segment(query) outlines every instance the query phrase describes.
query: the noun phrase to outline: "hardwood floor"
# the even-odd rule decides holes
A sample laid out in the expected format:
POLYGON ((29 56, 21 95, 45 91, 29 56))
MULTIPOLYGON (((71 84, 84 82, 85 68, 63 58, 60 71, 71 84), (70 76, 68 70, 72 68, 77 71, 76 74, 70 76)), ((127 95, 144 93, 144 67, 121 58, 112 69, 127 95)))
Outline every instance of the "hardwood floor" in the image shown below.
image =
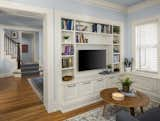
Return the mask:
POLYGON ((0 78, 0 121, 62 121, 66 119, 77 115, 88 111, 93 109, 97 107, 103 106, 104 102, 98 102, 94 104, 69 112, 65 113, 60 112, 60 111, 49 114, 46 111, 42 103, 37 96, 33 91, 27 80, 25 78, 21 79, 19 78, 10 77, 6 78, 0 78))

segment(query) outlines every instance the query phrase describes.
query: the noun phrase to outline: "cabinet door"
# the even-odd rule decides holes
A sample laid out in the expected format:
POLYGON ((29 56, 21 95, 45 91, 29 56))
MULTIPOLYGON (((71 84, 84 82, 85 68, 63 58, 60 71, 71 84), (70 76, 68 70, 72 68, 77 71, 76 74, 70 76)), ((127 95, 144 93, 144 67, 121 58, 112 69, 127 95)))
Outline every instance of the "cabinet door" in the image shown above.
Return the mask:
POLYGON ((69 101, 71 99, 76 98, 77 94, 76 89, 76 87, 77 89, 76 84, 67 84, 69 85, 65 85, 63 91, 63 95, 64 101, 69 101))
POLYGON ((89 82, 83 82, 78 85, 78 96, 83 96, 93 93, 93 89, 92 86, 93 88, 91 81, 87 81, 89 82))
POLYGON ((98 79, 100 80, 96 80, 94 83, 94 90, 95 92, 99 92, 105 88, 105 81, 102 79, 98 79))

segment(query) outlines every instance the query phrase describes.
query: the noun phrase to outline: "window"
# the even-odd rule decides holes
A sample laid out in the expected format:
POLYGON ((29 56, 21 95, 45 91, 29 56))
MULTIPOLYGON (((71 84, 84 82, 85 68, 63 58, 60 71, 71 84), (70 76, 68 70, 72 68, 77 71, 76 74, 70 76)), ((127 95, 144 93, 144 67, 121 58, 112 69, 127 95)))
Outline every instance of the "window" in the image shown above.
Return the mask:
POLYGON ((149 22, 144 24, 140 24, 136 25, 135 32, 136 36, 135 40, 136 38, 136 70, 145 71, 154 72, 158 72, 158 22, 154 21, 153 22, 149 22))

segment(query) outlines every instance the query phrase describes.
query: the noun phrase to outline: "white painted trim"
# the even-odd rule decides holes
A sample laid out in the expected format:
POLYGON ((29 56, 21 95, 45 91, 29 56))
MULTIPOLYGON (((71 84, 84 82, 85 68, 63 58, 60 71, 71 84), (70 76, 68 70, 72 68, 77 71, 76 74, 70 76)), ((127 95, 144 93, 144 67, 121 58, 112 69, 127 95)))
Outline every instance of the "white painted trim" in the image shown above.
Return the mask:
POLYGON ((141 3, 135 5, 128 8, 128 13, 132 13, 140 10, 145 8, 150 7, 155 5, 160 4, 160 1, 158 0, 149 0, 145 1, 141 3))
POLYGON ((56 15, 58 15, 60 17, 66 18, 75 19, 87 22, 93 22, 100 23, 104 24, 104 23, 108 24, 109 23, 115 25, 123 25, 123 22, 116 20, 118 21, 109 19, 99 18, 95 17, 82 14, 79 14, 68 12, 63 11, 59 10, 55 10, 56 15))
POLYGON ((3 9, 14 10, 19 11, 30 12, 35 14, 39 14, 43 16, 43 24, 44 22, 43 31, 43 35, 44 33, 43 40, 44 40, 43 43, 44 50, 43 53, 43 59, 45 64, 44 69, 44 81, 45 79, 44 88, 44 102, 43 100, 46 110, 49 112, 53 111, 52 112, 57 110, 54 101, 55 101, 54 90, 55 86, 54 88, 54 28, 53 13, 54 13, 52 9, 42 8, 34 6, 18 3, 13 2, 9 1, 0 1, 0 8, 3 9), (51 109, 49 108, 52 107, 51 109))
POLYGON ((11 73, 2 73, 4 74, 0 74, 0 78, 3 78, 13 76, 13 74, 11 73))
POLYGON ((113 9, 117 11, 127 12, 127 7, 117 4, 115 4, 115 3, 103 0, 74 0, 88 5, 93 5, 91 6, 95 5, 94 6, 106 9, 113 9))
POLYGON ((34 91, 40 99, 42 101, 43 101, 43 97, 40 93, 35 87, 32 82, 30 78, 29 77, 28 81, 34 91))
POLYGON ((147 0, 141 3, 131 6, 127 7, 127 6, 120 5, 115 3, 103 0, 76 0, 74 1, 78 1, 85 4, 94 6, 106 9, 109 9, 107 8, 112 9, 118 11, 120 11, 126 13, 132 13, 148 7, 154 6, 155 5, 160 4, 160 1, 158 0, 147 0))
MULTIPOLYGON (((160 17, 159 16, 155 16, 153 17, 145 18, 144 20, 144 18, 139 20, 135 20, 131 22, 131 37, 132 49, 131 47, 132 51, 131 54, 132 52, 132 57, 134 58, 133 71, 138 73, 140 72, 136 71, 135 66, 136 62, 135 57, 136 59, 135 47, 136 49, 135 36, 135 26, 139 24, 143 24, 154 21, 158 21, 159 26, 160 24, 160 17)), ((154 75, 156 75, 160 73, 160 67, 158 67, 158 73, 154 75)), ((150 73, 148 72, 141 72, 145 75, 146 74, 147 75, 150 73)), ((160 38, 158 35, 158 40, 159 42, 160 43, 160 38)), ((158 54, 159 54, 160 54, 160 50, 158 50, 158 54)), ((160 30, 158 27, 159 31, 158 29, 159 32, 160 30)), ((152 73, 151 71, 150 75, 152 73)), ((159 45, 160 47, 160 45, 159 43, 159 45)), ((160 55, 158 55, 159 57, 160 55)), ((159 62, 160 64, 160 61, 159 62)))
POLYGON ((10 25, 0 24, 0 28, 1 27, 5 29, 12 29, 10 30, 14 29, 12 30, 24 31, 37 32, 39 32, 43 30, 41 29, 34 28, 23 26, 16 26, 10 25))

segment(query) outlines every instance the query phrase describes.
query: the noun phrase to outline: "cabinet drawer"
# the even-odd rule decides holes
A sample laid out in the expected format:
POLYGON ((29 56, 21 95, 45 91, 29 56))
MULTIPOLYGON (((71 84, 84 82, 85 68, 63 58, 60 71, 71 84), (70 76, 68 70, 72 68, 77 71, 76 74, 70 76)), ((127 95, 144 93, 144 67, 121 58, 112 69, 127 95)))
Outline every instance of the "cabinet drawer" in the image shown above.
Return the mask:
POLYGON ((79 84, 77 88, 78 88, 78 96, 84 96, 89 94, 93 92, 92 85, 91 81, 87 81, 89 82, 83 82, 79 84))
POLYGON ((65 85, 63 89, 63 97, 64 101, 67 101, 71 99, 76 98, 77 94, 77 90, 76 92, 77 88, 76 84, 67 84, 69 85, 65 85))
POLYGON ((104 89, 105 87, 105 81, 101 79, 100 80, 96 80, 94 83, 94 87, 93 85, 94 88, 94 91, 98 92, 104 89))

